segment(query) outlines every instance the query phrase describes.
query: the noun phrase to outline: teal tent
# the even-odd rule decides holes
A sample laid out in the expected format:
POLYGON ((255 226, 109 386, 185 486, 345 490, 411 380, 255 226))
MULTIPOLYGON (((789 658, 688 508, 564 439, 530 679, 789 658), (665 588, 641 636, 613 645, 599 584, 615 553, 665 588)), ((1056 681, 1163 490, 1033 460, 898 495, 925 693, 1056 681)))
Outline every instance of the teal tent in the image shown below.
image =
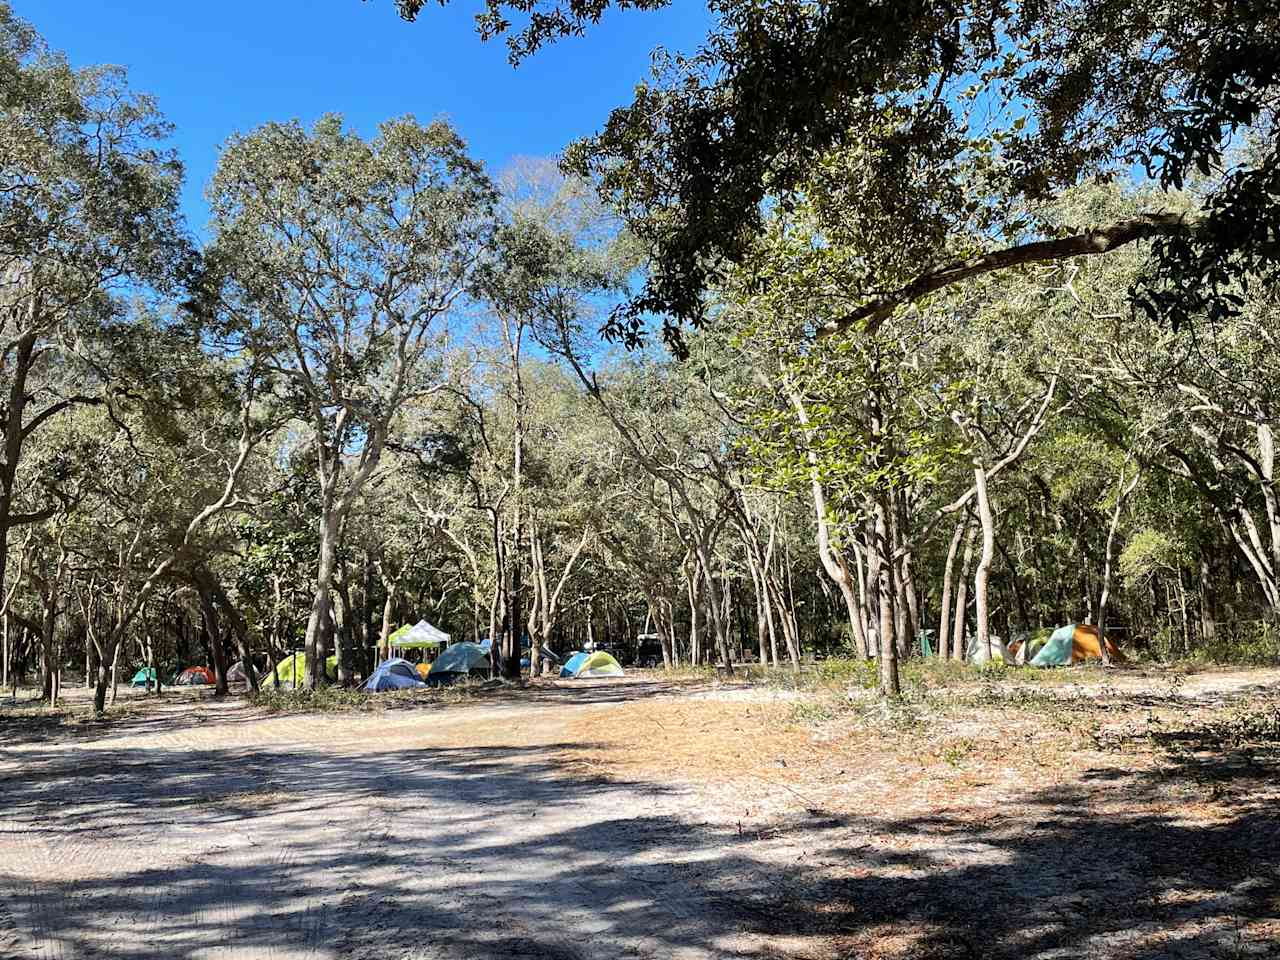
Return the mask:
POLYGON ((1073 643, 1076 628, 1076 624, 1069 624, 1055 630, 1029 663, 1033 666, 1038 667, 1068 665, 1072 663, 1073 643))
POLYGON ((157 673, 154 668, 144 667, 137 671, 130 682, 131 686, 146 686, 148 681, 153 685, 157 685, 157 673))
POLYGON ((475 670, 487 670, 489 665, 488 651, 480 645, 469 642, 460 642, 447 647, 433 663, 429 673, 429 678, 443 678, 445 674, 463 675, 475 670))
POLYGON ((934 631, 930 629, 920 630, 917 636, 920 644, 921 652, 921 656, 925 658, 932 658, 934 654, 931 641, 934 631))

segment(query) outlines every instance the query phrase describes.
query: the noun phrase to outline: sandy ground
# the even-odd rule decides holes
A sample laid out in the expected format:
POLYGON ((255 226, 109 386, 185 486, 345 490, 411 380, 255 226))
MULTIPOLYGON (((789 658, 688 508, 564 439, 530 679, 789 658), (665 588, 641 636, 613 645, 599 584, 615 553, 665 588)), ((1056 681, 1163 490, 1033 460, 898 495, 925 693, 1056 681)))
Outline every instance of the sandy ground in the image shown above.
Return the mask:
POLYGON ((1280 956, 1280 780, 1268 729, 1239 735, 1248 748, 1153 747, 1152 732, 1280 705, 1280 670, 1198 674, 1180 682, 1133 672, 1053 686, 1063 705, 1023 702, 1009 689, 948 711, 944 722, 923 715, 876 720, 791 691, 640 681, 557 685, 460 704, 364 713, 262 715, 240 700, 180 695, 109 725, 58 727, 0 715, 0 958, 464 958, 961 957, 1116 958, 1280 956))

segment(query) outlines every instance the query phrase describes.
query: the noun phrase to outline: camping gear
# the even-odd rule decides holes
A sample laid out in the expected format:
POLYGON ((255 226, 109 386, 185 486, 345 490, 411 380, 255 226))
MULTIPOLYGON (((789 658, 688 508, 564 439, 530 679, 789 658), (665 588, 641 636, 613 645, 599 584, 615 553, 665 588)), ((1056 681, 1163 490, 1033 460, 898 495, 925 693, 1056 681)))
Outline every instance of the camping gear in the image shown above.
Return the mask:
POLYGON ((597 651, 589 654, 585 653, 577 655, 569 661, 561 671, 561 676, 568 676, 576 678, 620 677, 624 675, 624 671, 616 659, 608 653, 603 651, 597 651), (567 673, 572 667, 572 672, 567 673))
POLYGON ((448 645, 451 641, 450 635, 440 630, 423 619, 411 626, 404 625, 388 636, 388 645, 393 648, 400 649, 419 649, 444 646, 448 645))
POLYGON ((155 668, 144 667, 138 670, 130 682, 130 686, 146 686, 148 681, 153 685, 157 685, 157 674, 155 668))
POLYGON ((992 633, 988 643, 979 644, 976 636, 969 636, 966 652, 966 658, 970 663, 980 664, 991 662, 1011 663, 1014 659, 1001 639, 992 633))
POLYGON ((375 692, 398 689, 419 688, 427 686, 419 677, 414 665, 402 659, 394 658, 380 663, 364 686, 367 690, 375 692))
POLYGON ((591 655, 582 651, 574 651, 568 657, 561 669, 560 676, 566 678, 571 678, 575 676, 578 669, 586 660, 591 655))
POLYGON ((185 686, 208 685, 216 683, 215 673, 205 666, 194 666, 183 670, 175 679, 174 684, 185 686))
MULTIPOLYGON (((281 685, 292 688, 305 684, 307 672, 306 661, 306 656, 304 652, 297 652, 281 660, 277 666, 277 672, 281 685)), ((329 680, 337 680, 337 658, 335 654, 325 660, 325 673, 329 680)), ((269 670, 264 678, 264 683, 272 683, 269 670)))
POLYGON ((431 663, 421 662, 415 665, 416 671, 421 679, 425 681, 430 671, 431 663))
MULTIPOLYGON (((227 669, 227 682, 230 684, 248 684, 248 677, 244 667, 243 661, 236 661, 227 669)), ((255 665, 255 669, 260 684, 263 679, 261 669, 255 665)))
POLYGON ((930 658, 934 656, 934 652, 931 643, 934 631, 930 629, 924 629, 919 631, 917 635, 921 650, 921 656, 924 658, 930 658))
MULTIPOLYGON (((1069 665, 1091 659, 1101 659, 1097 626, 1089 625, 1070 624, 1056 629, 1043 646, 1030 662, 1031 666, 1040 667, 1069 665)), ((1106 641, 1109 656, 1113 661, 1123 662, 1124 656, 1109 637, 1106 641)))
POLYGON ((489 653, 486 646, 470 642, 460 642, 448 646, 433 663, 429 673, 430 679, 443 681, 446 675, 462 676, 474 671, 487 671, 489 666, 489 653))

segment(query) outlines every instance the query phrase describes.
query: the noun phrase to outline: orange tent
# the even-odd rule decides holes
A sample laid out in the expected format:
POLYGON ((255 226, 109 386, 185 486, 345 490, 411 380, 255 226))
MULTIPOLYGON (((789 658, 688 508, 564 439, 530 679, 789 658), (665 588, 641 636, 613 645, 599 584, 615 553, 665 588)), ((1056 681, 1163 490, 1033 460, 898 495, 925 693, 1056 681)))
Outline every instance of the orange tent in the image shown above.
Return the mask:
MULTIPOLYGON (((1073 663, 1091 659, 1101 660, 1098 628, 1093 625, 1076 625, 1072 639, 1072 655, 1071 659, 1073 663)), ((1107 651, 1110 659, 1115 662, 1124 662, 1125 658, 1112 639, 1106 638, 1107 651)))
POLYGON ((213 685, 216 681, 215 673, 206 666, 195 666, 183 670, 176 679, 175 684, 180 685, 213 685))
MULTIPOLYGON (((1062 666, 1101 658, 1097 626, 1083 624, 1060 626, 1037 648, 1034 644, 1030 649, 1036 649, 1035 655, 1028 660, 1029 665, 1037 667, 1062 666)), ((1109 637, 1106 641, 1108 655, 1113 662, 1123 662, 1125 658, 1113 641, 1109 637)))

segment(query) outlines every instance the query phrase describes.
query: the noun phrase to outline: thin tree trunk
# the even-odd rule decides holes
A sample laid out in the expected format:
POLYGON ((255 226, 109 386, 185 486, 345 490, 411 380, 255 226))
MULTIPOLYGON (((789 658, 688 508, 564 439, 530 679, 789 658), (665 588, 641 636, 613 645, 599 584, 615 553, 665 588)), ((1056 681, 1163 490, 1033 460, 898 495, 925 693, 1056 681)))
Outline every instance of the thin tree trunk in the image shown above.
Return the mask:
POLYGON ((945 659, 953 659, 954 655, 950 642, 951 630, 951 607, 953 582, 952 582, 954 562, 968 522, 962 521, 956 525, 945 560, 939 624, 937 638, 938 656, 945 659))
POLYGON ((963 557, 960 578, 956 592, 956 599, 951 642, 953 659, 962 660, 966 659, 965 642, 968 583, 972 565, 974 540, 977 532, 977 526, 969 526, 963 557))
POLYGON ((985 468, 980 460, 974 459, 975 484, 977 488, 977 506, 982 535, 981 552, 974 579, 975 588, 976 648, 986 651, 987 660, 991 661, 993 652, 990 637, 988 598, 989 577, 994 558, 994 517, 988 493, 985 468))

